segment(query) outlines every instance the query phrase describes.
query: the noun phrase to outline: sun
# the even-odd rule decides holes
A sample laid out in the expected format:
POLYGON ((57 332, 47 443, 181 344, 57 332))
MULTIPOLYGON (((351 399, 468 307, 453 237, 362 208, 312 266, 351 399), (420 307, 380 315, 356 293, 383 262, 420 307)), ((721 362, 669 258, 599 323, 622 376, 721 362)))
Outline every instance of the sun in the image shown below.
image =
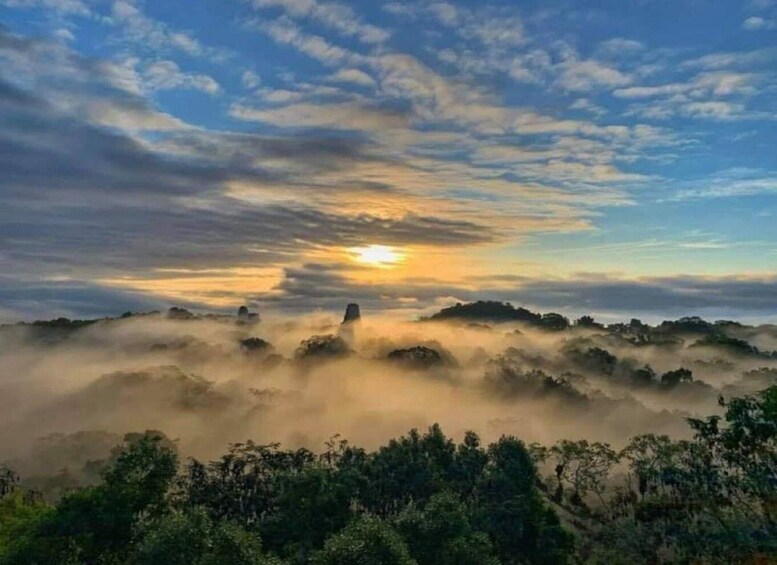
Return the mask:
POLYGON ((352 255, 355 261, 362 264, 376 267, 389 268, 397 265, 404 260, 405 255, 394 247, 381 245, 370 245, 366 246, 350 248, 349 251, 352 255))

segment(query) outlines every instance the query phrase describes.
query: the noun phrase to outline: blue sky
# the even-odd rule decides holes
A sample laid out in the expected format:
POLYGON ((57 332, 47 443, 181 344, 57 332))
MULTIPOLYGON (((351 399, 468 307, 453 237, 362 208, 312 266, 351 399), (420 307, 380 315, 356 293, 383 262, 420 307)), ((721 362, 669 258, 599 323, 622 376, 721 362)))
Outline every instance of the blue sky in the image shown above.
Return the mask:
POLYGON ((633 313, 655 318, 689 313, 764 318, 777 302, 777 0, 726 1, 662 0, 578 2, 333 2, 318 0, 159 0, 0 0, 0 148, 0 199, 0 319, 17 319, 46 314, 93 315, 178 303, 206 309, 227 309, 247 301, 266 309, 336 309, 356 297, 369 308, 410 316, 459 300, 495 297, 536 307, 615 318, 633 313), (359 250, 377 245, 391 250, 392 264, 365 264, 359 250))

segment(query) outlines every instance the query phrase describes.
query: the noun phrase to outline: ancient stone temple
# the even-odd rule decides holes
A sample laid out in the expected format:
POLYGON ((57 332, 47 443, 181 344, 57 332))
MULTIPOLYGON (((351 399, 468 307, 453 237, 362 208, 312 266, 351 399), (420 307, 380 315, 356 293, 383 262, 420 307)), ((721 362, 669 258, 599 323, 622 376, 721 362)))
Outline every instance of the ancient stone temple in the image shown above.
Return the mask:
POLYGON ((355 303, 351 303, 347 305, 343 321, 342 323, 344 324, 357 321, 361 319, 359 305, 355 303))
POLYGON ((237 318, 239 323, 255 323, 260 321, 260 317, 258 313, 250 312, 247 306, 241 306, 238 310, 237 318))

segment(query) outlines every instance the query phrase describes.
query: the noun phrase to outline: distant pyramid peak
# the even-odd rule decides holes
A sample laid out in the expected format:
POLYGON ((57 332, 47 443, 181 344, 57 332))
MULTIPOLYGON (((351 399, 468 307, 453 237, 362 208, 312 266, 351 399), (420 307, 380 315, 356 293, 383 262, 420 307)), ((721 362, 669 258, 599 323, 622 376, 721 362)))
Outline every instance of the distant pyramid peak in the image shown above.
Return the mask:
POLYGON ((359 321, 361 318, 359 305, 355 303, 349 303, 346 308, 345 314, 342 324, 349 323, 359 321))
POLYGON ((260 317, 258 313, 251 312, 247 306, 244 305, 239 307, 237 315, 238 321, 245 323, 252 322, 256 322, 260 321, 260 317))

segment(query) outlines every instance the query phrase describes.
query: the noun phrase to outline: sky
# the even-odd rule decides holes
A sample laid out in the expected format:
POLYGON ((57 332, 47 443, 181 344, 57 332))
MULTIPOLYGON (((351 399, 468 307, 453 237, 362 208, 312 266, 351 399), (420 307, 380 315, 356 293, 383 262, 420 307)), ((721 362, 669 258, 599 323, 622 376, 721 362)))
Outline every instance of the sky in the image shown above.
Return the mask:
POLYGON ((496 299, 571 315, 590 313, 607 320, 640 316, 649 320, 690 314, 774 321, 777 304, 777 0, 637 0, 484 2, 273 0, 0 0, 0 321, 56 317, 93 317, 179 305, 206 311, 232 311, 245 302, 262 312, 339 311, 352 300, 371 310, 409 319, 461 300, 496 299))

